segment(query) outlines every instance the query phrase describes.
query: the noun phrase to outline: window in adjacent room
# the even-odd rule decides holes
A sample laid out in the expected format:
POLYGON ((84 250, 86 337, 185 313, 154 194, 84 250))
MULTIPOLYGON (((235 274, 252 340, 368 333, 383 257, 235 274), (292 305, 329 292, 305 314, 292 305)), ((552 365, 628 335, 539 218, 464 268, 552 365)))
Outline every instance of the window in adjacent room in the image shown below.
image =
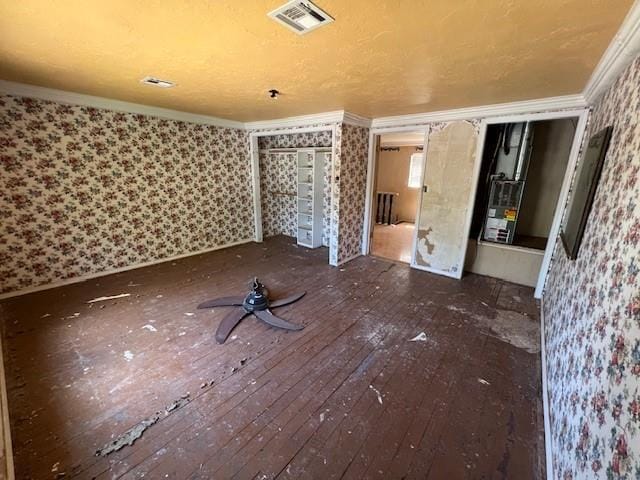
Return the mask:
POLYGON ((408 183, 408 187, 413 188, 420 188, 422 179, 423 153, 415 153, 411 155, 408 183))

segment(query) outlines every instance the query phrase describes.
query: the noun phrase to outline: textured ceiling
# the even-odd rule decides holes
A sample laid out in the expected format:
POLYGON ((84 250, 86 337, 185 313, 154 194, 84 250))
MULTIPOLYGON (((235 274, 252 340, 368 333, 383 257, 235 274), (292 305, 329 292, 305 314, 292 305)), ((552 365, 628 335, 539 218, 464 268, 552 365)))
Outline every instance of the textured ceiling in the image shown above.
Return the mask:
POLYGON ((281 0, 0 0, 0 78, 14 81, 244 121, 258 120, 344 109, 371 118, 580 93, 631 5, 633 0, 317 0, 317 4, 335 18, 336 22, 300 37, 268 18, 266 13, 286 2, 281 0), (141 85, 138 80, 147 74, 174 81, 179 85, 171 90, 141 85), (279 88, 283 95, 275 101, 266 97, 268 88, 279 88))

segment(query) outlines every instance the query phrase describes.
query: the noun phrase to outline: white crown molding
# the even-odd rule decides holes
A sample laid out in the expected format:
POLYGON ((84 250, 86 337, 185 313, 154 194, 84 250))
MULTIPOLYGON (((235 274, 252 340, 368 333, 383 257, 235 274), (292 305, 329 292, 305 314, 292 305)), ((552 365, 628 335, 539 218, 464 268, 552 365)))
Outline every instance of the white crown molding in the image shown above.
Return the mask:
POLYGON ((587 105, 582 94, 571 95, 547 98, 473 107, 406 115, 374 118, 370 127, 377 129, 410 125, 417 125, 443 121, 463 120, 537 112, 555 110, 583 108, 587 105))
POLYGON ((578 109, 592 105, 605 89, 610 86, 624 68, 640 54, 640 0, 635 1, 625 19, 592 74, 583 92, 579 94, 439 111, 405 115, 382 117, 371 119, 341 110, 269 120, 249 122, 241 122, 185 112, 59 90, 0 80, 0 91, 12 95, 36 98, 74 105, 80 105, 202 124, 253 131, 287 129, 342 123, 377 129, 426 124, 441 121, 463 120, 541 112, 553 110, 578 109))
POLYGON ((25 84, 0 80, 0 92, 10 95, 41 99, 66 104, 77 105, 122 112, 139 114, 168 119, 193 123, 210 125, 229 128, 244 129, 244 123, 210 116, 168 109, 105 98, 25 84))
POLYGON ((542 111, 584 107, 586 103, 582 95, 575 95, 459 109, 370 119, 342 110, 270 120, 243 123, 219 118, 105 98, 7 81, 0 80, 0 92, 11 95, 42 99, 66 104, 86 106, 116 111, 146 115, 180 121, 253 131, 303 128, 311 126, 328 126, 338 123, 344 123, 369 128, 381 128, 423 124, 438 121, 446 121, 542 111))
POLYGON ((619 75, 640 53, 640 0, 636 0, 629 11, 620 28, 612 40, 604 54, 597 65, 585 87, 583 94, 588 104, 593 104, 597 99, 615 80, 619 75))
POLYGON ((269 130, 302 127, 313 125, 318 125, 338 123, 343 123, 345 112, 342 110, 314 114, 281 118, 277 119, 249 122, 245 122, 244 127, 248 130, 269 130))
POLYGON ((372 120, 343 110, 337 111, 333 111, 307 115, 288 117, 277 119, 249 122, 243 124, 247 130, 272 130, 290 128, 298 128, 317 125, 323 125, 339 123, 346 123, 352 125, 366 127, 370 127, 372 120))
POLYGON ((351 125, 369 128, 371 127, 372 119, 371 119, 348 112, 345 111, 344 114, 343 123, 349 124, 351 125))

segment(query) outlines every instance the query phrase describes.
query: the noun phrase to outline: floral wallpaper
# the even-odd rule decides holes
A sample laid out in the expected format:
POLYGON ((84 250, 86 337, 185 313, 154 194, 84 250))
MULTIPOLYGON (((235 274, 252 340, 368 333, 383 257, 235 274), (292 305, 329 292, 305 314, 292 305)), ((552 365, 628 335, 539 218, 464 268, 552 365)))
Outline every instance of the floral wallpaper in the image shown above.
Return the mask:
MULTIPOLYGON (((293 138, 301 138, 305 139, 314 138, 313 135, 306 137, 307 133, 315 134, 318 132, 304 132, 304 130, 309 128, 326 127, 328 132, 335 133, 333 139, 335 143, 328 142, 332 147, 331 164, 325 164, 325 176, 329 176, 333 181, 329 184, 325 184, 325 191, 330 193, 329 198, 325 197, 323 204, 323 210, 326 214, 328 208, 331 214, 325 216, 323 220, 324 226, 323 245, 326 239, 324 237, 328 235, 329 257, 329 263, 334 266, 338 265, 338 258, 349 258, 345 255, 339 255, 338 228, 339 222, 340 194, 341 184, 335 179, 340 177, 341 161, 341 143, 343 123, 323 123, 294 127, 302 132, 293 134, 289 133, 278 135, 293 138)), ((292 147, 303 146, 287 140, 273 141, 272 139, 271 143, 259 143, 259 146, 273 145, 273 148, 283 148, 283 144, 292 147)), ((291 130, 290 126, 275 130, 291 130)), ((362 188, 366 188, 366 175, 365 180, 362 188)), ((266 129, 258 129, 254 132, 264 131, 266 129)), ((327 133, 325 139, 332 135, 327 133)))
POLYGON ((263 231, 264 238, 281 234, 296 237, 297 217, 297 201, 296 166, 297 156, 296 152, 280 153, 267 153, 261 152, 259 157, 260 167, 261 200, 263 231))
POLYGON ((332 144, 332 130, 323 130, 325 131, 306 132, 283 134, 261 137, 258 138, 258 144, 260 149, 280 148, 294 148, 317 147, 330 147, 332 144))
MULTIPOLYGON (((260 172, 263 233, 265 237, 281 234, 295 237, 297 222, 297 203, 296 199, 297 185, 296 154, 289 152, 272 152, 260 151, 260 172)), ((306 132, 259 137, 258 141, 260 150, 266 150, 272 148, 296 148, 331 147, 332 135, 331 130, 315 132, 306 132)), ((330 230, 331 198, 331 166, 332 157, 331 152, 326 152, 324 156, 323 171, 323 198, 322 211, 323 219, 322 246, 329 246, 330 230)))
POLYGON ((247 131, 177 121, 5 95, 0 98, 0 289, 3 293, 219 246, 252 238, 254 225, 247 131))
POLYGON ((324 155, 323 174, 323 184, 322 211, 323 218, 322 245, 328 247, 329 245, 331 233, 331 202, 332 180, 331 171, 332 173, 332 153, 327 151, 324 155))
POLYGON ((544 293, 546 356, 550 411, 553 470, 556 479, 595 479, 636 480, 640 477, 640 122, 640 57, 636 59, 599 100, 592 111, 587 137, 612 124, 614 130, 602 173, 577 259, 573 262, 567 258, 560 244, 556 242, 554 257, 544 293))
POLYGON ((342 135, 343 125, 338 123, 335 127, 334 142, 332 149, 332 169, 331 174, 332 178, 331 199, 331 211, 329 220, 330 224, 329 253, 329 264, 333 266, 337 266, 339 262, 339 249, 338 236, 340 200, 340 179, 341 163, 342 135))
POLYGON ((367 166, 368 156, 369 128, 343 124, 341 130, 341 139, 339 143, 341 147, 339 171, 334 171, 334 175, 339 177, 339 188, 337 192, 338 212, 337 264, 341 263, 361 253, 366 187, 367 166))

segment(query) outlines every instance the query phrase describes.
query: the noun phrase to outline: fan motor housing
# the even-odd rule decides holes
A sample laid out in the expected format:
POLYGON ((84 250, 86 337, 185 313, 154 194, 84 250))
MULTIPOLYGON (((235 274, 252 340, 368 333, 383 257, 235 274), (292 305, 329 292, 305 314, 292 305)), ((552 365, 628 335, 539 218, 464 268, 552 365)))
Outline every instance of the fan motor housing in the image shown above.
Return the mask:
POLYGON ((247 311, 252 312, 256 310, 266 310, 268 307, 268 298, 263 292, 259 292, 253 291, 246 296, 243 303, 243 306, 247 311))

